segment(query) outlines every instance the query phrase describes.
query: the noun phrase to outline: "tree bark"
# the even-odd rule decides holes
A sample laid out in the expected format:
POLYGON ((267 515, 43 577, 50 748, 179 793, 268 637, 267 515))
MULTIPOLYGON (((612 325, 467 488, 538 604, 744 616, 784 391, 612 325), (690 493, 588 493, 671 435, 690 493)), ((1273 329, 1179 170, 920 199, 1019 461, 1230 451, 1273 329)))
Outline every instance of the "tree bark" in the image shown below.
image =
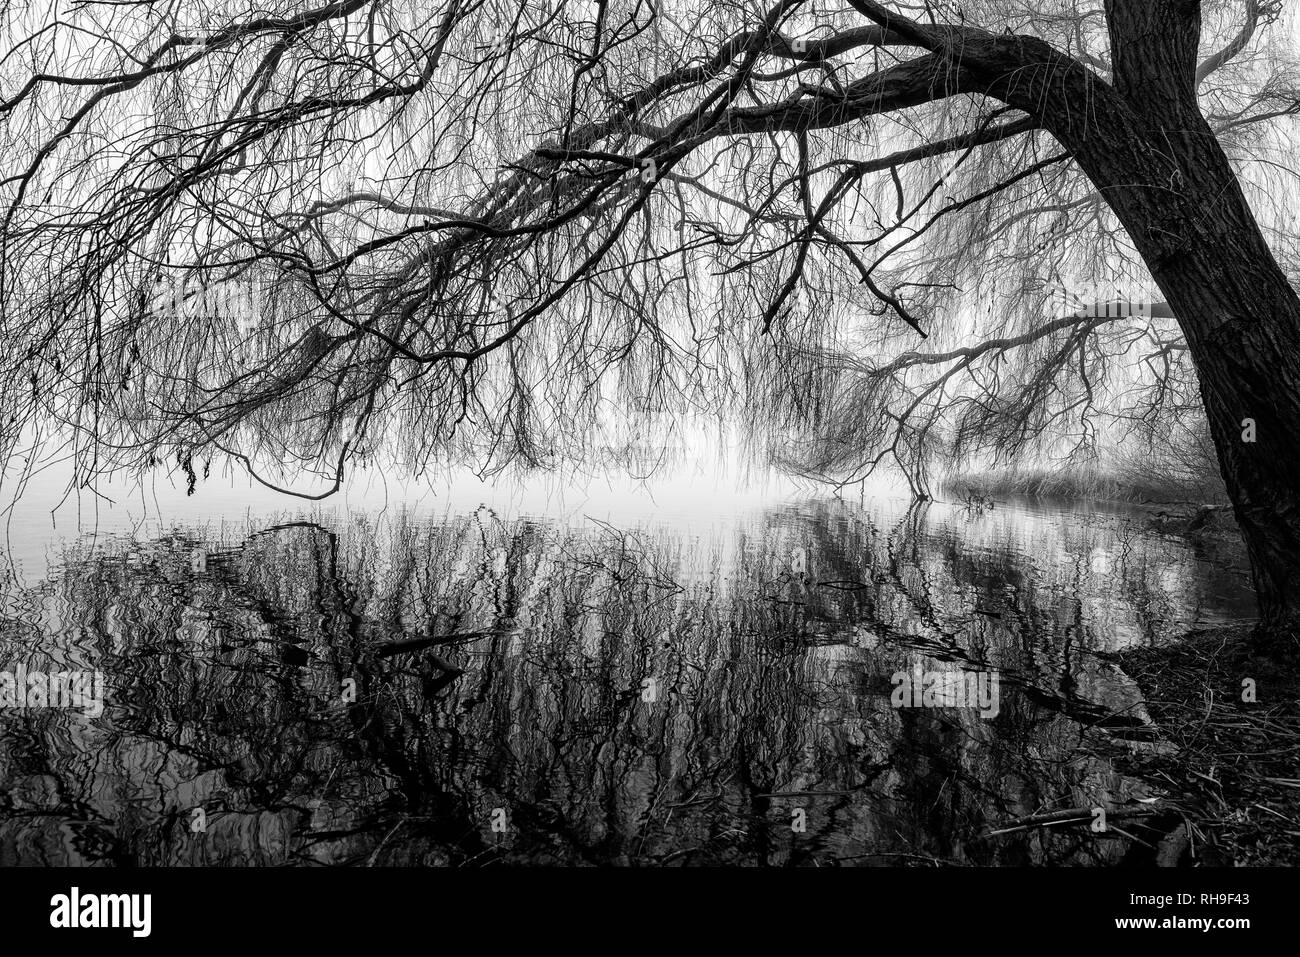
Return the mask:
POLYGON ((1184 194, 1192 207, 1184 211, 1183 233, 1188 239, 1175 254, 1148 259, 1155 279, 1177 314, 1198 372, 1202 396, 1225 482, 1250 555, 1262 626, 1280 640, 1300 633, 1300 300, 1275 261, 1216 142, 1211 139, 1196 163, 1188 166, 1197 171, 1184 194))
POLYGON ((1199 5, 1191 0, 1107 0, 1115 64, 1114 95, 1083 129, 1075 119, 1058 123, 1055 132, 1069 146, 1123 223, 1181 324, 1200 379, 1202 397, 1227 489, 1250 556, 1264 639, 1293 654, 1300 634, 1300 300, 1269 249, 1232 166, 1199 109, 1195 89, 1199 5))

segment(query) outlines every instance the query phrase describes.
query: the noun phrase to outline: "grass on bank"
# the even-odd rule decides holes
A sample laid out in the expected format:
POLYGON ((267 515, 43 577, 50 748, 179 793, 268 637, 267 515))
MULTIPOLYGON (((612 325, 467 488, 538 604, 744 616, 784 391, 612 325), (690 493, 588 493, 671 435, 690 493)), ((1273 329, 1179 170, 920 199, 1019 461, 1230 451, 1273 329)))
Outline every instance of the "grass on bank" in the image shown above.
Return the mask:
POLYGON ((1018 496, 1051 499, 1076 499, 1113 501, 1137 504, 1193 503, 1220 504, 1226 501, 1221 481, 1212 477, 1172 475, 1153 471, 1145 472, 1138 469, 1109 470, 1076 468, 1063 470, 1035 469, 962 474, 945 479, 940 488, 946 495, 961 500, 976 498, 991 500, 1018 496))

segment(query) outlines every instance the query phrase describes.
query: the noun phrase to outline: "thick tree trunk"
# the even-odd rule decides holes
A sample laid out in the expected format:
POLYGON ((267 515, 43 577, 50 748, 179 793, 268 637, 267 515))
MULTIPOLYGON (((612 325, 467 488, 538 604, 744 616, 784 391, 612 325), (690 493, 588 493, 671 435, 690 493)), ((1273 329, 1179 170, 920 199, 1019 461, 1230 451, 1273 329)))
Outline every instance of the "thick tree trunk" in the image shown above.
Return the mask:
POLYGON ((1276 262, 1245 199, 1234 171, 1204 121, 1201 130, 1167 138, 1161 144, 1178 166, 1163 189, 1120 189, 1112 200, 1183 329, 1199 378, 1202 396, 1226 486, 1250 556, 1264 638, 1292 651, 1300 631, 1300 300, 1276 262))
POLYGON ((1204 234, 1189 244, 1182 254, 1152 265, 1154 276, 1182 324, 1199 376, 1202 395, 1223 474, 1250 556, 1262 624, 1277 637, 1300 634, 1300 301, 1277 266, 1253 219, 1243 220, 1237 202, 1203 189, 1199 200, 1204 234))
POLYGON ((1204 403, 1226 485, 1250 555, 1264 637, 1290 653, 1300 650, 1300 300, 1270 251, 1228 159, 1198 107, 1195 86, 1199 8, 1195 0, 1105 0, 1112 38, 1113 83, 1084 115, 1042 116, 1044 123, 1068 146, 1121 220, 1181 324, 1199 376, 1204 403))
POLYGON ((1249 551, 1261 620, 1267 635, 1282 640, 1300 633, 1300 300, 1275 261, 1246 202, 1235 174, 1207 127, 1200 139, 1177 153, 1185 182, 1177 185, 1177 201, 1160 210, 1125 210, 1127 219, 1139 212, 1145 223, 1132 225, 1155 279, 1179 319, 1197 370, 1203 399, 1226 486, 1249 551))

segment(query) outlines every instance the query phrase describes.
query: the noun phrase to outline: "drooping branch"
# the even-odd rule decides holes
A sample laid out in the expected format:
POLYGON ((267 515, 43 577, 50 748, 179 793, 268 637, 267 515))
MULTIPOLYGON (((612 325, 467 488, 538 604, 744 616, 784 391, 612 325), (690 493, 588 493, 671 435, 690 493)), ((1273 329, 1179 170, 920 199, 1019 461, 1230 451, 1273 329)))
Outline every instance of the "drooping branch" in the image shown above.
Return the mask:
MULTIPOLYGON (((1114 86, 1106 80, 1101 17, 1035 16, 1032 5, 1007 5, 1019 25, 917 19, 870 0, 821 16, 809 37, 805 3, 785 0, 757 13, 728 8, 687 26, 639 4, 601 4, 597 23, 524 4, 502 13, 473 3, 401 10, 353 0, 298 14, 216 22, 202 37, 190 24, 149 25, 78 62, 55 44, 38 52, 32 77, 6 79, 7 217, 1 240, 5 332, 19 341, 6 373, 24 389, 4 407, 18 419, 38 408, 65 421, 87 449, 140 455, 218 443, 232 455, 335 465, 341 448, 360 457, 385 429, 409 436, 413 459, 436 453, 539 462, 601 417, 594 412, 615 400, 634 410, 715 409, 722 394, 746 409, 786 401, 816 408, 825 371, 812 362, 777 368, 804 341, 835 343, 852 323, 862 351, 893 362, 923 327, 948 355, 963 284, 982 271, 1019 270, 1081 242, 1104 256, 1133 256, 1133 244, 1107 208, 1124 189, 1158 206, 1179 173, 1132 98, 1138 40, 1125 33, 1114 86), (204 291, 174 296, 162 311, 155 291, 179 278, 207 288, 246 284, 262 321, 251 338, 218 326, 204 291), (45 122, 37 115, 58 93, 68 113, 45 122)), ((1257 23, 1215 45, 1223 65, 1259 38, 1257 23)), ((1136 4, 1114 2, 1112 24, 1146 16, 1136 4)), ((1264 125, 1272 98, 1241 114, 1264 125)), ((955 376, 917 407, 957 393, 955 376)), ((1014 335, 984 322, 980 334, 994 343, 1014 335)))

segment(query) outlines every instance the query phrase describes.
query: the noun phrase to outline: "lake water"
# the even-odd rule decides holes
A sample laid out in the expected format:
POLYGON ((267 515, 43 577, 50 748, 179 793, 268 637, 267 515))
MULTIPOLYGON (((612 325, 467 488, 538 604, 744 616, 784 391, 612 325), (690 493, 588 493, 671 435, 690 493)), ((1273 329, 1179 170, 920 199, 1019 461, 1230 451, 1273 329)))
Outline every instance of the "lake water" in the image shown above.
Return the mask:
POLYGON ((689 494, 636 510, 374 505, 200 518, 198 505, 173 521, 14 519, 1 571, 0 671, 101 673, 103 707, 0 709, 0 864, 147 865, 281 864, 498 866, 516 864, 735 865, 1118 863, 1137 851, 1125 835, 1074 826, 989 834, 1019 818, 1068 808, 1121 807, 1150 795, 1112 766, 1125 751, 1154 747, 1138 690, 1107 653, 1253 614, 1244 570, 1149 528, 1145 512, 1004 502, 990 510, 789 494, 770 500, 689 494), (997 708, 897 706, 899 676, 939 673, 998 683, 997 708))

